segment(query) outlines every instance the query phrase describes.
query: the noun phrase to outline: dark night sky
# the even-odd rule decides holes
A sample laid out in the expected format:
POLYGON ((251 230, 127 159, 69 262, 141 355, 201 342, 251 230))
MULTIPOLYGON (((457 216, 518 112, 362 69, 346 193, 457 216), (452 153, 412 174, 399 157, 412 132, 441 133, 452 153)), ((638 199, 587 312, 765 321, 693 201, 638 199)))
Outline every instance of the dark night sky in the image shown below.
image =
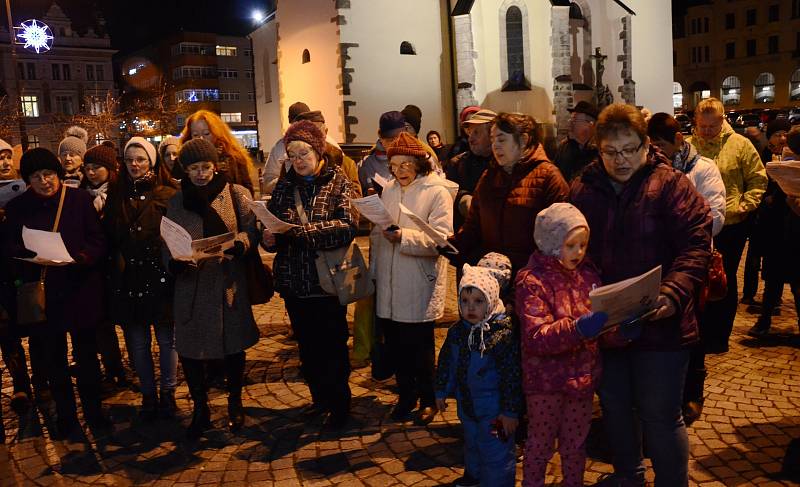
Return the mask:
MULTIPOLYGON (((73 19, 74 26, 79 32, 93 22, 97 12, 101 12, 106 19, 114 47, 124 53, 149 45, 152 41, 166 36, 177 29, 237 35, 244 35, 253 30, 254 24, 250 17, 252 11, 256 8, 267 13, 277 0, 57 0, 59 4, 68 16, 73 19)), ((16 22, 32 17, 41 17, 53 0, 11 0, 12 10, 16 22)), ((704 2, 704 0, 672 0, 674 15, 681 15, 687 6, 704 2)), ((5 9, 1 9, 0 18, 5 26, 5 9)))

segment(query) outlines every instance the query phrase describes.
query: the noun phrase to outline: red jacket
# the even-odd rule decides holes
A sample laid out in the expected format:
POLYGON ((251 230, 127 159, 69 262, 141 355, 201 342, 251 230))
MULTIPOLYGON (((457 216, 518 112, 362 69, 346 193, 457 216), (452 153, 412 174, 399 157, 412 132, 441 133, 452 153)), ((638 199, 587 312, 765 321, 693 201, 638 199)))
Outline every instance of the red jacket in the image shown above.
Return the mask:
POLYGON ((515 308, 520 320, 523 384, 525 394, 548 393, 562 393, 574 396, 591 396, 597 386, 601 370, 597 340, 585 340, 576 329, 575 320, 590 311, 589 292, 601 283, 596 267, 585 261, 575 270, 569 271, 559 263, 556 257, 544 255, 537 251, 531 256, 527 266, 520 270, 516 279, 516 291, 515 308))
POLYGON ((524 266, 535 247, 533 236, 534 221, 538 212, 556 202, 566 201, 569 188, 559 171, 548 159, 541 143, 529 156, 515 165, 511 174, 506 173, 494 160, 477 183, 467 219, 451 241, 458 250, 464 262, 474 264, 485 254, 491 252, 503 253, 510 258, 514 272, 524 266))
POLYGON ((651 150, 645 165, 638 170, 617 194, 606 171, 598 160, 588 166, 581 177, 573 181, 570 194, 571 202, 585 215, 591 230, 588 255, 600 269, 603 282, 608 284, 642 274, 658 265, 662 265, 662 279, 661 292, 673 300, 678 310, 676 316, 645 325, 641 337, 631 345, 639 349, 658 350, 676 349, 696 341, 698 336, 694 299, 707 275, 710 256, 712 219, 708 205, 685 176, 670 166, 664 156, 651 150))

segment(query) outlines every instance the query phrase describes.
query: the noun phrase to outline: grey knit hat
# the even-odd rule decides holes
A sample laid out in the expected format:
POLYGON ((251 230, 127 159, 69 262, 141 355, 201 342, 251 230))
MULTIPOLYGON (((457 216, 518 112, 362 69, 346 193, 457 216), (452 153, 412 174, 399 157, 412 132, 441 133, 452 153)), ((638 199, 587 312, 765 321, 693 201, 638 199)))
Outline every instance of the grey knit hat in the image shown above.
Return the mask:
POLYGON ((185 170, 190 165, 199 162, 212 162, 217 165, 219 158, 217 148, 210 142, 201 138, 196 138, 186 142, 181 146, 178 158, 180 164, 185 170))
POLYGON ((154 146, 148 141, 145 138, 136 136, 138 137, 132 137, 126 144, 124 148, 123 155, 125 154, 130 147, 139 147, 145 150, 150 160, 150 167, 153 168, 156 162, 156 150, 154 146))
POLYGON ((165 154, 167 147, 171 145, 175 145, 179 149, 181 145, 178 137, 172 135, 168 135, 162 139, 162 140, 159 144, 158 149, 158 153, 162 160, 165 158, 165 154))
POLYGON ((539 212, 536 217, 534 231, 534 239, 538 248, 543 254, 559 257, 562 245, 571 231, 579 227, 590 228, 584 216, 576 207, 568 203, 554 203, 549 207, 539 212))
POLYGON ((78 126, 70 126, 65 132, 65 138, 60 143, 58 149, 58 155, 61 156, 61 155, 69 152, 83 157, 87 151, 88 133, 86 130, 78 126))

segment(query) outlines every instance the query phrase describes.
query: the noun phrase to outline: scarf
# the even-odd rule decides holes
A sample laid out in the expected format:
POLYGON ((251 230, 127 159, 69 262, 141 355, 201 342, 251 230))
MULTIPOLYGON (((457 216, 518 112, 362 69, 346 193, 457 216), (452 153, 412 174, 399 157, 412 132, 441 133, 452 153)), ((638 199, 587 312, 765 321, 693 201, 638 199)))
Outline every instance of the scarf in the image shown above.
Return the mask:
POLYGON ((676 152, 673 156, 672 164, 674 168, 685 174, 689 173, 692 170, 700 156, 696 149, 688 142, 684 142, 684 143, 680 150, 676 152))
POLYGON ((95 208, 98 213, 102 212, 107 200, 108 186, 108 180, 96 188, 86 187, 87 191, 95 198, 93 202, 95 208))
POLYGON ((222 172, 217 172, 209 183, 205 186, 195 186, 188 177, 181 180, 181 185, 183 197, 183 205, 185 209, 199 215, 203 221, 203 237, 210 237, 223 234, 229 231, 227 226, 216 211, 210 206, 213 202, 226 187, 228 183, 227 177, 222 172))

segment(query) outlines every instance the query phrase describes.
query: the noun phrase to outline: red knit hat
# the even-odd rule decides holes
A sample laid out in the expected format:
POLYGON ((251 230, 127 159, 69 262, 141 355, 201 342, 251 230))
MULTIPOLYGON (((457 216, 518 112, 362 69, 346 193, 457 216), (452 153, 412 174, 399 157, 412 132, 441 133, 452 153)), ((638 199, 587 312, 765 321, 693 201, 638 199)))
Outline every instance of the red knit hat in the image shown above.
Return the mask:
POLYGON ((392 144, 387 148, 387 157, 391 159, 394 155, 405 155, 426 158, 428 157, 428 153, 420 141, 415 137, 403 131, 392 144))
POLYGON ((325 136, 315 124, 307 120, 300 120, 290 125, 284 136, 284 143, 287 148, 291 142, 299 140, 307 143, 315 150, 321 159, 325 152, 326 143, 325 136))

